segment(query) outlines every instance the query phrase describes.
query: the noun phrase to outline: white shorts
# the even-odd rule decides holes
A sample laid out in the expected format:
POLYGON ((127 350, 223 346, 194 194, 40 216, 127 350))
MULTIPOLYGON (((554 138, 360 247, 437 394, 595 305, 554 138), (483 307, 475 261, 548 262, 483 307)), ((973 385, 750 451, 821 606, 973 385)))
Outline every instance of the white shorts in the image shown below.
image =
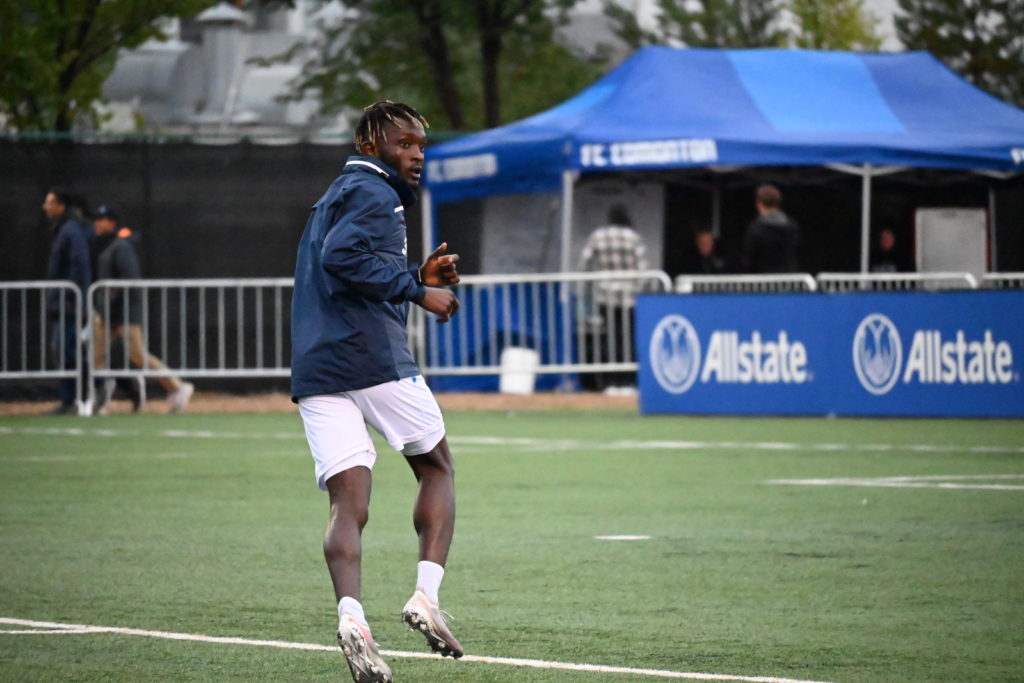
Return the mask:
POLYGON ((367 427, 367 423, 384 437, 391 447, 407 456, 419 455, 431 451, 444 436, 445 430, 439 406, 422 376, 416 376, 361 389, 334 394, 311 396, 299 399, 299 409, 314 462, 317 485, 326 491, 326 481, 334 475, 357 466, 372 468, 376 458, 376 452, 367 427))

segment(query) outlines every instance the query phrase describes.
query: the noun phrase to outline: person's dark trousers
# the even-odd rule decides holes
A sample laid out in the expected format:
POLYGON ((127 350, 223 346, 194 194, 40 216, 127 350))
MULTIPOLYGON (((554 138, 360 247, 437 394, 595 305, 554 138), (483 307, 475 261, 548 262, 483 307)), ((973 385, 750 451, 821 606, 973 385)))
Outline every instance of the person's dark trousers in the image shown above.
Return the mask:
MULTIPOLYGON (((125 357, 125 353, 123 337, 119 335, 110 345, 110 359, 109 367, 114 368, 127 368, 128 364, 125 357)), ((134 404, 138 404, 141 400, 139 382, 129 377, 120 376, 116 378, 116 387, 124 392, 131 400, 134 404)))
MULTIPOLYGON (((76 365, 76 349, 78 341, 76 320, 73 314, 69 316, 56 317, 51 322, 50 346, 53 369, 64 370, 73 369, 76 365)), ((58 380, 57 390, 62 406, 73 407, 76 401, 76 381, 72 378, 58 380)), ((82 365, 83 382, 87 381, 86 374, 86 365, 83 355, 82 365)))
MULTIPOLYGON (((604 305, 602 309, 602 314, 611 331, 610 337, 614 338, 614 354, 610 345, 604 350, 604 362, 634 362, 637 356, 633 336, 633 331, 635 323, 635 312, 633 306, 620 306, 604 305), (629 348, 627 352, 627 341, 629 348)), ((635 387, 637 382, 635 372, 627 371, 605 373, 602 389, 610 387, 635 387)))
MULTIPOLYGON (((634 308, 600 304, 601 324, 599 329, 592 330, 586 335, 585 361, 598 363, 625 362, 635 361, 636 353, 632 338, 629 339, 630 347, 628 355, 625 348, 628 335, 632 333, 634 322, 634 308)), ((611 372, 581 373, 581 385, 584 390, 593 391, 603 391, 611 387, 628 387, 636 385, 636 373, 627 371, 611 372)))

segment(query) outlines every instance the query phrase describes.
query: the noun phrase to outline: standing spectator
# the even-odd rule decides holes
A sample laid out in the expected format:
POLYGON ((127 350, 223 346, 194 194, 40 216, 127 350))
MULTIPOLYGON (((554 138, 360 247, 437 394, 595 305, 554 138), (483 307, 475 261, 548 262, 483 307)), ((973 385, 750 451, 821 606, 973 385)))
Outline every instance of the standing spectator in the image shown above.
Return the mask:
MULTIPOLYGON (((42 207, 51 224, 53 236, 48 265, 47 280, 70 280, 80 288, 83 298, 92 280, 86 229, 80 215, 74 208, 75 199, 65 188, 54 187, 46 194, 42 207)), ((85 306, 82 300, 82 319, 76 319, 73 296, 60 290, 47 290, 46 301, 47 316, 50 322, 50 349, 54 365, 62 370, 75 367, 78 344, 78 326, 85 322, 85 306)), ((61 379, 58 384, 59 405, 52 410, 51 415, 77 414, 75 379, 61 379)), ((84 375, 86 363, 83 358, 81 369, 84 375)))
POLYGON ((759 215, 749 226, 742 249, 741 260, 743 268, 748 273, 790 273, 799 271, 798 252, 800 244, 800 231, 798 225, 781 210, 782 195, 774 185, 762 185, 756 189, 756 207, 759 215))
MULTIPOLYGON (((142 332, 141 293, 128 288, 106 290, 109 294, 99 293, 96 308, 97 315, 93 322, 94 346, 94 364, 96 368, 107 368, 108 344, 119 338, 133 367, 166 371, 166 365, 146 349, 142 332)), ((93 226, 98 244, 102 249, 97 258, 97 280, 118 279, 136 279, 141 277, 141 268, 130 228, 121 226, 118 213, 110 205, 101 205, 95 213, 93 226)), ((167 393, 171 412, 180 412, 186 408, 194 391, 194 385, 173 376, 162 376, 157 379, 167 393)), ((97 399, 96 412, 103 414, 114 389, 114 382, 106 381, 97 399)))
POLYGON ((333 585, 339 619, 337 636, 355 683, 392 682, 391 673, 371 635, 361 601, 361 539, 368 515, 373 468, 377 455, 367 427, 371 424, 407 461, 419 485, 412 517, 420 541, 415 590, 402 611, 403 621, 424 635, 431 650, 457 658, 463 655, 462 645, 451 633, 440 610, 438 594, 454 532, 455 514, 454 462, 448 446, 442 414, 409 349, 406 326, 410 302, 420 306, 445 323, 458 311, 459 300, 443 286, 458 283, 454 255, 444 255, 447 243, 435 250, 421 267, 408 266, 405 212, 415 201, 424 159, 426 120, 410 106, 385 100, 367 107, 354 130, 358 156, 349 157, 342 172, 312 209, 298 248, 292 310, 292 397, 298 404, 315 467, 317 485, 329 495, 330 515, 322 547, 333 585))
MULTIPOLYGON (((589 320, 587 362, 633 362, 636 356, 632 343, 634 300, 641 286, 638 280, 609 278, 595 282, 593 286, 594 298, 597 308, 596 314, 589 320)), ((608 225, 594 230, 589 236, 581 255, 580 270, 588 272, 602 271, 641 271, 647 268, 646 247, 640 234, 632 228, 632 222, 624 206, 616 204, 609 210, 608 225)), ((626 391, 635 385, 635 372, 611 372, 607 373, 583 373, 582 383, 585 389, 613 392, 626 391)))
POLYGON ((713 233, 709 230, 700 229, 696 232, 694 237, 698 258, 697 264, 695 270, 696 274, 709 275, 716 275, 726 273, 726 267, 724 262, 718 255, 715 249, 715 239, 713 233))

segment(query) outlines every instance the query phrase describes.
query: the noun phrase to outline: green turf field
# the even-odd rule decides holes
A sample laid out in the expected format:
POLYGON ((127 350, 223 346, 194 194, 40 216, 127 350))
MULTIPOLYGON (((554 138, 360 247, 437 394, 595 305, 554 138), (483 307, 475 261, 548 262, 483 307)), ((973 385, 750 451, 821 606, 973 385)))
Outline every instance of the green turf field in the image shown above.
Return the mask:
MULTIPOLYGON (((625 412, 451 412, 446 417, 458 468, 459 521, 441 599, 468 654, 671 671, 826 681, 1021 681, 1024 669, 1024 423, 1008 421, 642 418, 625 412), (787 485, 766 482, 786 479, 857 479, 844 485, 787 485), (605 535, 643 535, 648 540, 598 541, 605 535)), ((331 645, 337 619, 319 546, 326 514, 296 414, 231 416, 115 416, 94 419, 0 417, 0 620, 0 681, 348 681, 340 653, 160 638, 116 632, 64 632, 19 620, 331 645)), ((422 639, 399 624, 399 613, 412 588, 417 557, 410 517, 415 482, 400 456, 381 446, 364 549, 364 603, 381 648, 403 652, 425 651, 422 639)), ((397 681, 655 681, 650 675, 517 667, 489 661, 427 660, 391 655, 397 681)))

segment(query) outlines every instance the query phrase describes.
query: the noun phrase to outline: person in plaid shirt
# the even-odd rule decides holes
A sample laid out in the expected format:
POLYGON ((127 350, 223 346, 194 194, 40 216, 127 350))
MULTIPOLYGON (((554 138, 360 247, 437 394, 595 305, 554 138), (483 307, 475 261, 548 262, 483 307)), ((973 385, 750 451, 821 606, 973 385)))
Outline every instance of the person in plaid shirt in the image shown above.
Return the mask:
MULTIPOLYGON (((593 282, 593 297, 598 309, 588 322, 588 347, 585 362, 630 362, 635 360, 635 351, 632 347, 634 296, 642 289, 642 280, 634 279, 607 279, 593 282)), ((648 269, 644 239, 632 226, 629 215, 624 206, 616 204, 608 212, 608 225, 594 230, 588 238, 581 255, 580 270, 588 272, 603 271, 639 271, 648 269)), ((582 382, 585 389, 604 391, 635 386, 635 372, 611 372, 607 373, 582 374, 582 382)))

